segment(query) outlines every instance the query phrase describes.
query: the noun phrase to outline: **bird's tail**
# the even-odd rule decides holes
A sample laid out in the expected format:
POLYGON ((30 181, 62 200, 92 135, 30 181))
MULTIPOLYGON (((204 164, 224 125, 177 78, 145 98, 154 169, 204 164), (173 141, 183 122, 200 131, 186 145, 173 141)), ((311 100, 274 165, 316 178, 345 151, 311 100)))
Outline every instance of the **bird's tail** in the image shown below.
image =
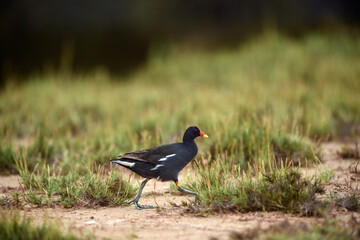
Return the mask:
POLYGON ((115 163, 116 163, 125 167, 132 167, 136 164, 133 162, 129 162, 123 159, 113 159, 109 161, 115 163))

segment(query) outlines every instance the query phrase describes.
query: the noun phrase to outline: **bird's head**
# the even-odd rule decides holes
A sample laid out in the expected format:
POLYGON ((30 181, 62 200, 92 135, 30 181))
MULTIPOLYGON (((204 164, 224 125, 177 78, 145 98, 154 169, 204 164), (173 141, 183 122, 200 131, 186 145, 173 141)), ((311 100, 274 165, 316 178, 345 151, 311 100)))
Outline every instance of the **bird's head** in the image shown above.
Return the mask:
POLYGON ((183 141, 189 141, 193 140, 197 137, 203 137, 207 138, 209 137, 196 126, 192 126, 190 127, 186 130, 184 134, 183 141))

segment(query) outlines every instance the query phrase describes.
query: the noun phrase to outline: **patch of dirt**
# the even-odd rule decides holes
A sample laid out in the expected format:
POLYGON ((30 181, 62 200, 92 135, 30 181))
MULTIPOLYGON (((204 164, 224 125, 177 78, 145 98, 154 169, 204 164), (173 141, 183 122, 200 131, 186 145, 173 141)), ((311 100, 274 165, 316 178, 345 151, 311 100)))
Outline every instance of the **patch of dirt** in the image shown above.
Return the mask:
POLYGON ((1 176, 0 174, 0 198, 4 197, 10 193, 16 190, 19 190, 20 186, 19 182, 19 178, 17 175, 1 176))
MULTIPOLYGON (((198 217, 191 215, 184 215, 167 204, 161 197, 157 197, 156 200, 162 208, 158 210, 136 210, 134 206, 111 208, 87 209, 55 209, 33 209, 26 214, 35 217, 46 216, 50 219, 59 219, 71 226, 72 229, 82 232, 86 229, 93 233, 99 238, 106 237, 110 237, 114 239, 121 239, 135 237, 138 239, 176 239, 180 240, 184 239, 228 239, 230 234, 234 232, 242 232, 255 228, 264 229, 268 228, 273 224, 277 224, 285 219, 292 223, 300 223, 313 222, 317 221, 316 219, 302 218, 281 213, 275 212, 268 213, 268 212, 240 214, 212 215, 207 217, 198 217)), ((153 196, 149 196, 142 198, 142 204, 154 204, 153 196)), ((186 197, 180 196, 173 197, 167 196, 171 200, 178 203, 182 200, 186 200, 186 197)))
MULTIPOLYGON (((51 208, 31 208, 23 210, 24 214, 34 217, 35 221, 42 222, 45 218, 58 221, 79 233, 90 231, 99 239, 106 237, 114 239, 201 239, 227 239, 235 233, 239 234, 248 232, 253 229, 265 230, 286 220, 292 224, 304 225, 322 221, 318 218, 306 218, 278 212, 262 212, 230 214, 220 214, 201 217, 185 214, 179 209, 172 206, 170 201, 180 205, 182 201, 193 201, 193 196, 173 195, 169 193, 169 183, 163 183, 151 180, 144 189, 140 202, 144 205, 159 205, 160 209, 138 210, 132 205, 123 207, 110 208, 106 207, 94 209, 81 208, 77 209, 51 208)), ((331 170, 334 174, 330 183, 326 185, 326 193, 324 198, 331 196, 345 196, 351 190, 359 188, 359 181, 352 177, 360 175, 353 169, 358 160, 340 158, 337 153, 342 145, 336 142, 323 144, 323 164, 304 170, 305 174, 319 173, 319 170, 331 170)), ((346 225, 350 224, 350 220, 355 218, 360 221, 360 213, 350 211, 342 206, 334 205, 328 217, 335 217, 346 225)), ((0 192, 7 188, 19 188, 17 176, 0 177, 0 192)))
POLYGON ((344 159, 340 157, 338 153, 342 149, 343 144, 335 142, 331 143, 327 143, 322 145, 323 149, 324 159, 323 163, 319 166, 315 168, 310 169, 310 171, 318 171, 319 169, 324 170, 331 170, 334 174, 329 185, 326 188, 327 192, 336 190, 340 192, 344 190, 347 191, 350 189, 360 189, 360 181, 356 178, 360 176, 360 166, 358 167, 359 160, 355 159, 344 159))
POLYGON ((17 175, 13 175, 3 176, 0 175, 0 188, 18 188, 20 187, 19 181, 19 177, 17 175))

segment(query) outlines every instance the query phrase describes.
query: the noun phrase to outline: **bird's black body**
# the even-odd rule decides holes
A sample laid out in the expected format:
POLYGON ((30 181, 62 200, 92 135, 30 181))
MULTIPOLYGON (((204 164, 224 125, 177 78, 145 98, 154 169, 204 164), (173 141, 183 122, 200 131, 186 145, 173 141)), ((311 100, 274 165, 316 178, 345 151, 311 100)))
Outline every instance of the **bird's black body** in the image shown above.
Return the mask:
POLYGON ((141 176, 145 178, 154 178, 161 181, 178 181, 178 174, 196 155, 198 151, 197 145, 194 141, 190 142, 169 144, 153 148, 135 152, 131 153, 124 154, 119 160, 135 164, 132 166, 123 166, 131 170, 141 176))
MULTIPOLYGON (((119 156, 119 159, 114 159, 110 161, 127 168, 148 180, 153 178, 162 181, 173 181, 178 185, 178 173, 196 156, 198 149, 194 139, 199 136, 206 137, 208 136, 200 131, 198 127, 193 126, 188 128, 184 133, 183 142, 164 145, 139 151, 129 153, 119 156)), ((179 191, 185 190, 179 187, 179 191)), ((140 188, 139 193, 141 194, 142 187, 140 188)), ((145 187, 146 182, 144 184, 145 187)))

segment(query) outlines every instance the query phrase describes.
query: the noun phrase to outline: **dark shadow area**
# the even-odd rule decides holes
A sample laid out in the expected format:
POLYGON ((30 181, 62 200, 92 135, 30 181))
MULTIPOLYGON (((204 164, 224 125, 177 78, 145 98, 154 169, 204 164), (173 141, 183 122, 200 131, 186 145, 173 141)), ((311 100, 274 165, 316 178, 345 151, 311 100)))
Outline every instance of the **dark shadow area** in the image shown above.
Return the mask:
POLYGON ((45 1, 25 0, 3 0, 0 4, 0 44, 1 82, 8 76, 16 75, 21 76, 48 70, 58 71, 65 67, 69 68, 73 72, 87 72, 101 65, 112 73, 119 74, 126 74, 147 62, 148 49, 154 44, 161 44, 169 42, 196 42, 196 38, 201 40, 199 44, 203 48, 212 48, 237 46, 240 42, 270 27, 294 36, 298 36, 309 30, 325 29, 330 30, 339 26, 358 27, 360 22, 359 5, 358 1, 324 0, 262 1, 264 0, 228 1, 215 0, 207 1, 137 1, 123 0, 119 1, 111 0, 102 1, 92 0, 49 0, 45 1))

